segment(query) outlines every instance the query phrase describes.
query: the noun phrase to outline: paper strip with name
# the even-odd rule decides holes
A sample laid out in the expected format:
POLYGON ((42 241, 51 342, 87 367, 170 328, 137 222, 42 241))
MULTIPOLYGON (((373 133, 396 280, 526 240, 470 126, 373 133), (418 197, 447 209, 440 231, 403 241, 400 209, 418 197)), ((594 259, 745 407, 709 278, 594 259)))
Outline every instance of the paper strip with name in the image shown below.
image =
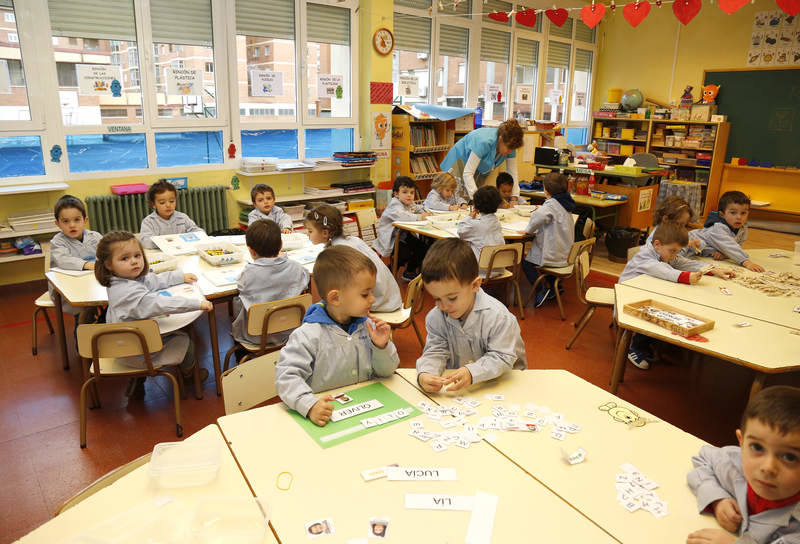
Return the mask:
POLYGON ((387 467, 386 474, 387 480, 392 481, 457 481, 456 468, 418 467, 387 467))
POLYGON ((382 403, 375 399, 373 399, 356 405, 333 411, 330 420, 335 422, 362 414, 383 407, 382 403))
POLYGON ((474 500, 474 496, 460 496, 441 494, 405 494, 405 507, 409 509, 457 510, 464 511, 468 511, 472 510, 474 500))

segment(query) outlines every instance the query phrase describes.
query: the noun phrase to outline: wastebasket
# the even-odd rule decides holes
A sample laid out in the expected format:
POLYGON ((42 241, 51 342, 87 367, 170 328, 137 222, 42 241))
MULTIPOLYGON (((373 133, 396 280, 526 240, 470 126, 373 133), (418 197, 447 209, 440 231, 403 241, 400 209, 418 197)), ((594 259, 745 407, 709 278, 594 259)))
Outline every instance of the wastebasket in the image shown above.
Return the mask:
POLYGON ((641 230, 631 227, 614 227, 607 232, 605 236, 605 244, 608 251, 608 257, 610 261, 621 263, 626 263, 628 250, 630 248, 638 245, 642 234, 641 230))

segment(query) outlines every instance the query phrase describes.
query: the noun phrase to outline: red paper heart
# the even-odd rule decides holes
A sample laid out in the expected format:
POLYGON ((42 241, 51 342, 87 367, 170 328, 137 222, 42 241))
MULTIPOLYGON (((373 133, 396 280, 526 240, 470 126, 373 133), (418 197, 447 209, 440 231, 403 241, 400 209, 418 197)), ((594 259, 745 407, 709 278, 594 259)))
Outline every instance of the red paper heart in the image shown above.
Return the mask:
POLYGON ((545 14, 551 22, 557 26, 561 27, 565 23, 569 16, 568 10, 561 8, 555 10, 551 9, 545 11, 545 14))
POLYGON ((725 13, 731 14, 738 10, 746 4, 747 4, 748 0, 719 0, 719 6, 725 13))
POLYGON ((800 12, 800 0, 777 0, 778 6, 785 12, 790 15, 795 16, 800 12))
POLYGON ((601 3, 584 6, 581 10, 581 18, 586 25, 590 28, 594 28, 599 23, 603 17, 605 12, 605 5, 601 3))
MULTIPOLYGON (((637 4, 636 2, 632 2, 624 6, 623 11, 624 16, 631 26, 636 27, 642 22, 649 13, 651 8, 649 2, 645 1, 641 1, 637 4)), ((749 0, 743 0, 746 2, 749 0)))
POLYGON ((528 9, 517 12, 515 16, 517 23, 529 27, 533 27, 536 22, 536 14, 535 10, 531 9, 528 9))
POLYGON ((505 12, 496 12, 488 14, 488 17, 493 20, 503 23, 505 23, 509 22, 509 17, 507 13, 505 12))
POLYGON ((699 13, 702 4, 701 0, 676 0, 673 4, 673 12, 680 22, 686 25, 699 13))

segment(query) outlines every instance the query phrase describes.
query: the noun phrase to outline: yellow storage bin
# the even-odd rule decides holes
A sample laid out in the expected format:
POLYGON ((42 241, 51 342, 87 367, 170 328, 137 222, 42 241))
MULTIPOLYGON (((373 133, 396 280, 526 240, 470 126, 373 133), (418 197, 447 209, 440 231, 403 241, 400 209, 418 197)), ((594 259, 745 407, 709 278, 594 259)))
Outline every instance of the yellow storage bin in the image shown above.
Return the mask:
POLYGON ((624 128, 622 129, 621 130, 621 136, 619 136, 623 139, 633 139, 635 136, 635 129, 631 128, 624 128))
POLYGON ((348 211, 353 211, 355 210, 373 208, 374 206, 374 201, 371 199, 357 199, 355 200, 350 200, 347 202, 348 206, 348 211))
POLYGON ((633 145, 629 145, 623 144, 624 145, 620 145, 620 154, 623 155, 632 155, 634 152, 634 147, 633 145))

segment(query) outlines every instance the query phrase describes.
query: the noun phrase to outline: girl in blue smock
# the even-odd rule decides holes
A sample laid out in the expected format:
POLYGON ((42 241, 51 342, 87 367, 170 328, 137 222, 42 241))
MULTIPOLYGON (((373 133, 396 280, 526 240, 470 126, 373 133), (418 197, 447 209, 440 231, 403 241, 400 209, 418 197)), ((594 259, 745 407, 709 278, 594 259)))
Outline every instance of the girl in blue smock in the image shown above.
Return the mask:
POLYGON ((512 203, 519 195, 519 184, 515 156, 515 150, 523 146, 523 130, 517 121, 512 119, 504 122, 497 128, 486 127, 473 130, 456 143, 451 149, 440 166, 442 171, 451 173, 459 182, 457 194, 467 200, 471 201, 476 190, 485 184, 487 178, 493 170, 505 163, 507 172, 514 178, 514 188, 512 194, 512 203))

